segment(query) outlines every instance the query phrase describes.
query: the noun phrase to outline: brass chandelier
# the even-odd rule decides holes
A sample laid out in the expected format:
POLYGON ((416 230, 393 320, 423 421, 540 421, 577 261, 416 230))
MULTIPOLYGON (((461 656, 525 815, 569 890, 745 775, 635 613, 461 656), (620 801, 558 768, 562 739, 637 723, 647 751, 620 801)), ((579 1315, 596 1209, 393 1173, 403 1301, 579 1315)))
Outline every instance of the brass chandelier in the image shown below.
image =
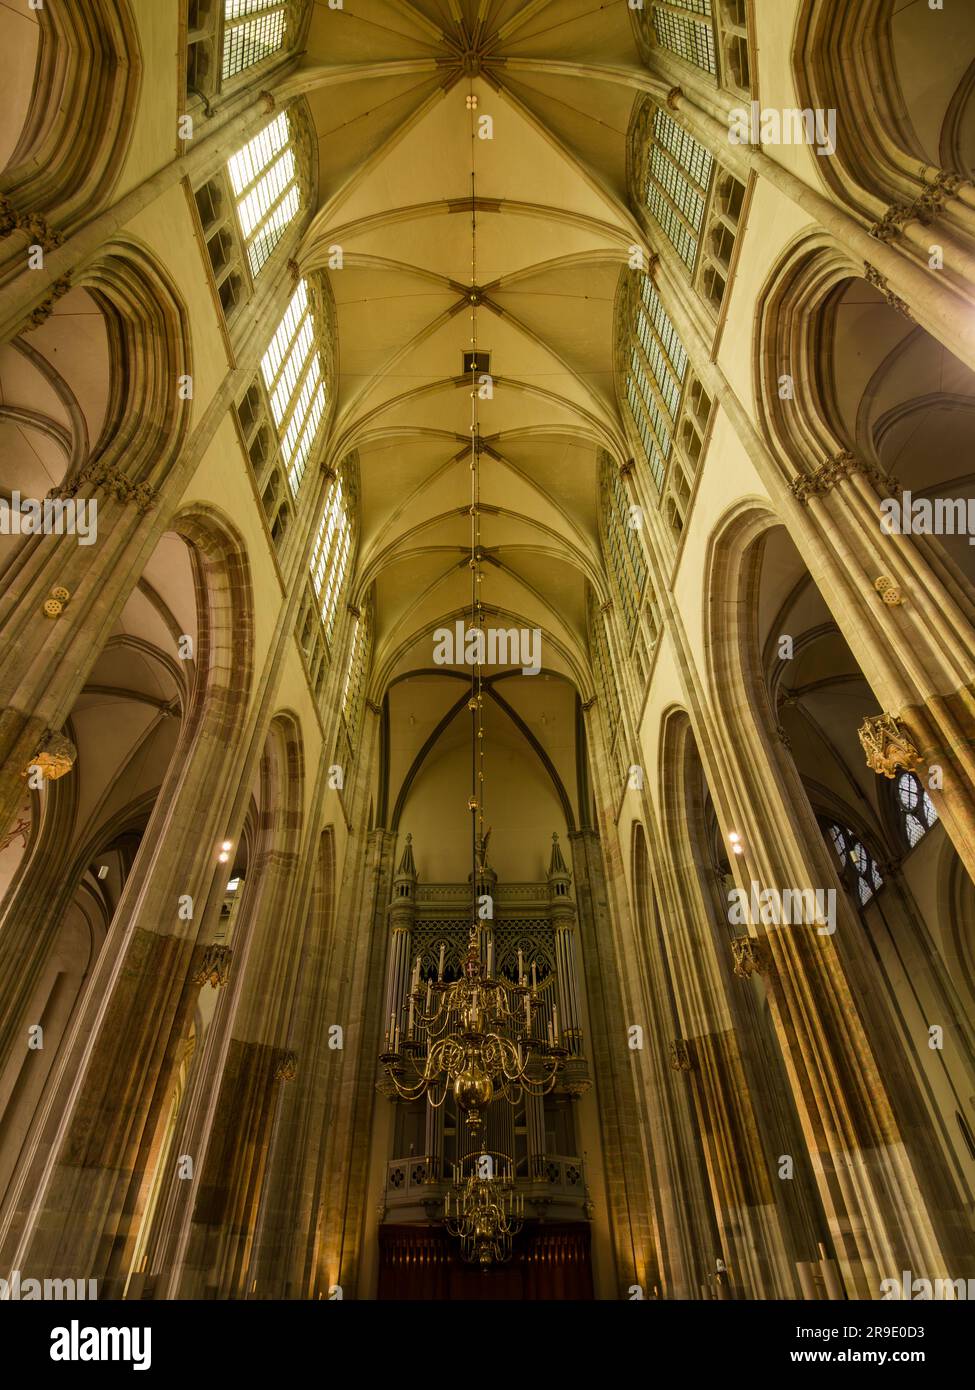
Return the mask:
POLYGON ((505 1161, 505 1169, 496 1173, 493 1155, 478 1155, 466 1180, 456 1164, 453 1183, 444 1198, 444 1224, 449 1234, 461 1241, 461 1255, 465 1262, 486 1266, 505 1262, 511 1257, 513 1237, 523 1228, 524 1196, 515 1192, 510 1159, 505 1161))
POLYGON ((437 982, 428 981, 424 996, 420 978, 420 956, 415 959, 409 996, 405 1038, 393 1017, 386 1035, 386 1049, 379 1058, 400 1098, 413 1101, 426 1094, 433 1108, 441 1107, 451 1092, 473 1138, 480 1135, 488 1108, 498 1093, 514 1106, 522 1094, 543 1096, 552 1090, 569 1054, 560 1037, 557 1005, 553 1008, 546 1041, 536 1037, 538 1010, 537 972, 533 964, 530 984, 520 952, 518 984, 493 976, 493 943, 488 940, 486 968, 479 949, 479 923, 473 923, 460 980, 444 982, 442 948, 437 982))

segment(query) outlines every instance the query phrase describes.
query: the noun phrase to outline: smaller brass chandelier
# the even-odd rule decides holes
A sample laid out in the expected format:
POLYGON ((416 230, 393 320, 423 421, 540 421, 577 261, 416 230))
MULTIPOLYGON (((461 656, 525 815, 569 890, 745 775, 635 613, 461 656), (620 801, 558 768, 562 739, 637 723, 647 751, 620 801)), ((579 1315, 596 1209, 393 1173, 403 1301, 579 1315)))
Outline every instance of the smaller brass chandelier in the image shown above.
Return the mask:
POLYGON ((518 984, 493 976, 493 942, 489 943, 486 969, 481 963, 477 923, 471 927, 468 951, 459 981, 443 981, 444 955, 442 947, 437 981, 426 983, 425 999, 421 990, 419 955, 414 964, 404 1039, 392 1017, 380 1061, 400 1098, 412 1101, 426 1094, 433 1108, 439 1108, 451 1091, 473 1137, 482 1129, 487 1111, 497 1092, 514 1105, 522 1095, 542 1096, 552 1091, 569 1052, 561 1041, 557 1006, 553 1006, 546 1041, 536 1037, 540 1008, 535 966, 530 984, 519 952, 518 984))
POLYGON ((524 1219, 524 1195, 515 1191, 511 1160, 503 1159, 503 1166, 496 1171, 493 1155, 484 1154, 473 1157, 471 1171, 465 1180, 461 1167, 455 1165, 454 1180, 444 1199, 444 1220, 448 1234, 460 1240, 461 1256, 465 1262, 479 1264, 482 1268, 505 1262, 511 1258, 514 1236, 521 1231, 524 1219))

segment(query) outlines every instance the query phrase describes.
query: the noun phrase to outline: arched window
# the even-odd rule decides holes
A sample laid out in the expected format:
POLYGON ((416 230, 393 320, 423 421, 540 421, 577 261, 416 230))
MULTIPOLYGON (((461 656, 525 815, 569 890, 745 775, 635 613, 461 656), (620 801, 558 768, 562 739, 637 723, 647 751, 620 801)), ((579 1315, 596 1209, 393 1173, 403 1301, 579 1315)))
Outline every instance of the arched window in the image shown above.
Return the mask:
POLYGON ((600 451, 600 508, 603 548, 607 566, 613 578, 626 631, 634 650, 641 674, 645 679, 648 669, 647 657, 656 645, 659 628, 659 618, 652 586, 648 583, 647 565, 640 533, 641 523, 637 509, 631 504, 622 473, 609 454, 600 451))
POLYGON ((751 95, 747 11, 747 0, 652 0, 641 0, 640 6, 631 6, 631 16, 635 24, 644 61, 648 61, 654 47, 664 49, 678 58, 715 78, 723 86, 746 96, 751 95))
POLYGON ((331 641, 334 632, 338 603, 348 569, 351 550, 352 530, 342 479, 340 475, 335 478, 330 486, 323 515, 316 538, 311 561, 312 580, 319 605, 319 612, 327 639, 331 641))
POLYGON ((635 630, 646 579, 646 564, 637 530, 632 524, 631 508, 622 479, 610 456, 603 453, 601 457, 602 530, 607 561, 615 582, 627 631, 632 638, 635 630))
POLYGON ((292 143, 292 126, 288 112, 282 112, 230 159, 228 169, 239 224, 252 276, 256 277, 299 209, 302 197, 298 163, 292 143))
POLYGON ((834 822, 828 822, 825 828, 841 866, 841 875, 855 894, 861 905, 865 905, 882 886, 884 881, 872 857, 861 841, 848 829, 834 822))
POLYGON ((296 497, 325 409, 326 401, 324 360, 318 342, 319 330, 306 281, 301 279, 261 361, 261 372, 279 439, 281 453, 292 495, 296 497))
POLYGON ((357 734, 362 708, 371 642, 371 605, 367 604, 356 614, 342 698, 343 715, 350 740, 354 740, 357 734))
POLYGON ((273 118, 195 192, 195 202, 214 278, 227 321, 231 326, 239 310, 252 293, 257 278, 303 208, 310 205, 309 194, 314 176, 310 117, 304 102, 297 102, 273 118))
POLYGON ((930 797, 915 774, 906 770, 898 776, 895 783, 896 795, 904 832, 911 848, 913 848, 938 819, 938 814, 930 797))
POLYGON ((687 354, 649 276, 643 275, 640 295, 635 304, 627 381, 627 398, 647 456, 651 474, 658 488, 662 488, 671 448, 687 364, 687 354))

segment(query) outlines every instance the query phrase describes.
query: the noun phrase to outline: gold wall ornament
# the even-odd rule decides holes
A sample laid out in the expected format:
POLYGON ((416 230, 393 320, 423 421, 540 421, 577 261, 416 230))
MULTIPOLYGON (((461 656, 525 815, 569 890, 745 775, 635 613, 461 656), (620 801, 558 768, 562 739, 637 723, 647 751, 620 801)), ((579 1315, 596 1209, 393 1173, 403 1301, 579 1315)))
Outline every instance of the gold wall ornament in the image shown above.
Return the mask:
POLYGON ((274 1079, 289 1082, 296 1078, 298 1058, 294 1051, 286 1050, 279 1050, 278 1057, 274 1070, 274 1079))
POLYGON ((40 770, 44 780, 55 780, 67 774, 72 768, 77 757, 77 749, 70 739, 60 732, 52 731, 46 735, 38 750, 25 767, 21 775, 27 778, 35 768, 40 770))
POLYGON ((768 965, 766 954, 763 945, 757 938, 746 935, 734 938, 731 942, 733 961, 733 973, 740 978, 748 978, 753 974, 766 972, 768 965))
POLYGON ((199 970, 193 978, 193 983, 202 986, 208 983, 215 989, 226 984, 228 979, 232 950, 228 945, 212 943, 205 948, 203 959, 199 970))
POLYGON ((48 598, 42 604, 42 612, 45 617, 52 619, 59 617, 70 599, 70 591, 62 586, 55 586, 50 590, 48 598))
POLYGON ((878 715, 865 717, 858 730, 858 735, 866 756, 867 765, 876 773, 890 779, 894 777, 898 769, 911 770, 917 766, 921 759, 920 752, 910 733, 900 721, 887 711, 878 715))
POLYGON ((805 505, 810 496, 826 494, 840 481, 856 474, 866 477, 883 497, 900 492, 900 484, 872 463, 844 449, 821 463, 809 473, 800 473, 790 481, 791 490, 801 504, 805 505))
POLYGON ((908 319, 913 322, 914 316, 906 301, 901 298, 890 288, 888 280, 876 267, 865 261, 864 266, 864 277, 867 282, 879 291, 887 303, 908 319))
POLYGON ((879 593, 885 604, 892 606, 901 606, 904 601, 900 589, 889 576, 883 575, 877 578, 874 583, 875 590, 879 593))
POLYGON ((670 1040, 669 1049, 671 1066, 675 1071, 690 1071, 692 1067, 687 1041, 681 1038, 670 1040))

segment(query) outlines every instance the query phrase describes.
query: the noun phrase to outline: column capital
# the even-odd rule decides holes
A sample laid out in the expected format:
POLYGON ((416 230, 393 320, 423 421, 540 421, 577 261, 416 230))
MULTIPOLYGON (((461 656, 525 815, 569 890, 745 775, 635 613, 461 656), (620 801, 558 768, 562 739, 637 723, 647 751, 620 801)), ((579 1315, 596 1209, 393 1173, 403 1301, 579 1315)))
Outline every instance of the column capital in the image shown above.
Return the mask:
POLYGON ((102 488, 112 497, 121 502, 132 501, 140 513, 152 508, 156 500, 154 488, 147 483, 135 484, 118 464, 101 460, 92 460, 85 464, 70 481, 49 490, 46 498, 56 500, 74 497, 86 484, 95 489, 102 488))
POLYGON ((811 495, 827 494, 840 481, 855 474, 862 474, 874 485, 878 492, 887 495, 900 492, 900 484, 872 463, 856 455, 852 451, 844 449, 825 460, 810 472, 797 474, 790 482, 790 488, 799 502, 805 505, 811 495))
POLYGON ((957 195, 958 191, 967 180, 958 175, 940 170, 932 183, 924 183, 918 196, 908 204, 895 203, 888 206, 881 219, 870 228, 870 235, 879 241, 890 242, 898 238, 907 224, 914 220, 926 226, 936 221, 943 211, 946 202, 957 195))

